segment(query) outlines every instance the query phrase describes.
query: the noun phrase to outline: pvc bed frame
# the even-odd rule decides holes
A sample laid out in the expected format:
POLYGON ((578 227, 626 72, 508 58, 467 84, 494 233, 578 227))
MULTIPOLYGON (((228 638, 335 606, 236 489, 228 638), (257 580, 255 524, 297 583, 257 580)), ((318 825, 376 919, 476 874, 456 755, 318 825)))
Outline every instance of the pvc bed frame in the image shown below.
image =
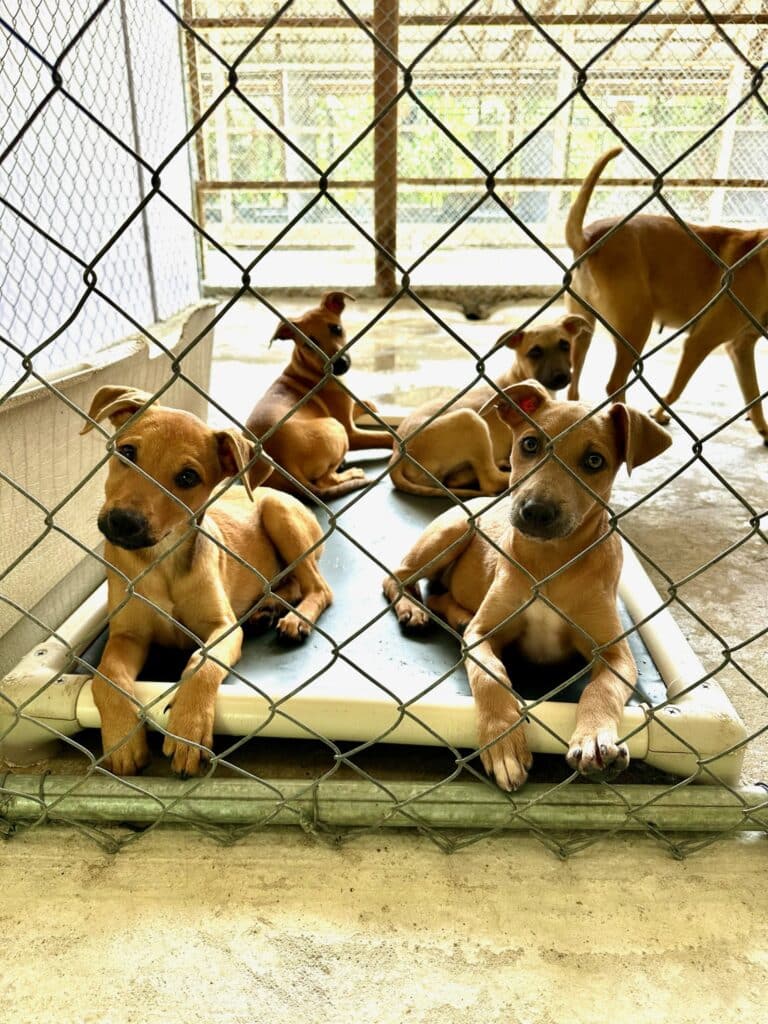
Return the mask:
MULTIPOLYGON (((382 565, 393 566, 426 525, 448 503, 400 494, 385 480, 370 491, 331 503, 339 525, 327 542, 320 565, 336 597, 304 646, 286 650, 273 633, 247 639, 235 672, 253 682, 258 692, 232 676, 221 686, 216 705, 215 733, 224 736, 307 738, 472 748, 477 746, 474 709, 457 642, 437 625, 422 639, 403 636, 381 593, 382 565), (372 625, 357 637, 344 641, 373 619, 372 625)), ((619 735, 627 738, 631 757, 680 778, 737 785, 744 757, 746 729, 719 684, 707 675, 631 549, 626 548, 620 587, 620 608, 625 626, 641 623, 630 639, 638 666, 641 698, 633 697, 624 712, 619 735)), ((106 587, 104 583, 50 637, 27 654, 0 684, 0 749, 7 764, 21 765, 45 759, 55 749, 59 735, 69 737, 100 724, 85 668, 73 666, 71 650, 95 666, 106 638, 106 587)), ((538 703, 526 732, 532 752, 562 755, 575 723, 576 700, 586 681, 584 677, 553 698, 538 703)), ((151 677, 138 682, 135 696, 144 704, 150 727, 166 724, 165 695, 181 669, 155 660, 146 666, 151 677)), ((532 666, 522 675, 515 673, 515 686, 527 700, 538 700, 559 681, 540 682, 541 670, 532 666)))

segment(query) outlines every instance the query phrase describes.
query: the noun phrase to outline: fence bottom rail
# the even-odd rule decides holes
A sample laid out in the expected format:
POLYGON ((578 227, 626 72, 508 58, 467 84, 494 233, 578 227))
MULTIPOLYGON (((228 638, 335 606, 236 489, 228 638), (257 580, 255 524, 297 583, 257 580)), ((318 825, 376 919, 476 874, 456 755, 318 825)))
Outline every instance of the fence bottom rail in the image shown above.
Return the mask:
POLYGON ((476 783, 450 782, 430 789, 408 782, 391 782, 384 788, 368 781, 325 781, 315 784, 282 780, 209 780, 138 779, 128 782, 110 777, 7 775, 0 779, 0 820, 10 825, 35 821, 146 825, 161 820, 169 824, 250 825, 315 825, 333 827, 389 827, 580 830, 768 831, 768 790, 758 785, 723 791, 709 787, 613 786, 574 784, 554 788, 546 784, 529 784, 515 797, 476 783))

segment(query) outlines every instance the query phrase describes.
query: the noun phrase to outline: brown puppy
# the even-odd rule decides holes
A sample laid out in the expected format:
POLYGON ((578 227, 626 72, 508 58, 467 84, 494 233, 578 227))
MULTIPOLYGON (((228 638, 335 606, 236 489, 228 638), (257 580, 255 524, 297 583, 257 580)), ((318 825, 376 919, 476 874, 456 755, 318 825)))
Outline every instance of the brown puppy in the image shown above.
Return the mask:
POLYGON ((622 554, 620 539, 610 528, 606 508, 616 472, 623 461, 629 471, 659 454, 671 444, 670 436, 645 415, 620 404, 585 419, 590 409, 578 403, 553 401, 539 384, 531 382, 510 386, 497 409, 512 431, 510 495, 479 515, 485 501, 469 503, 478 527, 457 507, 434 520, 383 586, 401 624, 411 630, 425 627, 430 619, 422 607, 418 579, 425 578, 442 583, 446 592, 428 599, 428 606, 464 636, 467 672, 477 711, 482 764, 504 790, 516 789, 525 781, 531 761, 522 724, 521 710, 500 657, 503 648, 513 644, 525 658, 538 663, 558 662, 577 652, 594 665, 592 677, 579 702, 576 727, 566 757, 571 767, 585 774, 605 769, 620 772, 630 759, 625 745, 618 743, 618 728, 624 706, 638 673, 620 624, 616 601, 622 554), (554 439, 554 456, 546 453, 547 439, 554 439))
POLYGON ((511 437, 508 427, 496 413, 494 399, 500 390, 533 377, 553 392, 566 386, 570 380, 570 351, 573 340, 590 326, 580 315, 568 315, 553 323, 506 333, 499 338, 497 346, 505 345, 514 351, 515 358, 511 367, 496 379, 496 388, 482 382, 454 401, 448 410, 440 412, 447 400, 438 399, 426 403, 404 418, 397 430, 409 457, 403 457, 396 446, 390 465, 390 476, 395 487, 414 494, 445 497, 446 488, 461 498, 498 493, 506 488, 508 481, 508 460, 511 437), (445 487, 438 487, 430 477, 440 480, 445 487))
MULTIPOLYGON (((262 438, 287 416, 286 420, 263 441, 264 449, 286 473, 275 470, 266 479, 266 485, 306 497, 305 491, 293 484, 286 474, 290 474, 310 493, 323 500, 329 500, 366 486, 368 479, 361 468, 339 470, 348 449, 392 448, 392 436, 384 431, 360 430, 354 425, 353 416, 364 411, 334 379, 349 371, 351 362, 347 354, 338 352, 346 345, 346 336, 340 319, 348 294, 335 290, 325 294, 318 305, 294 321, 285 321, 278 326, 274 338, 294 340, 294 347, 290 363, 259 400, 249 416, 246 426, 257 438, 262 438), (306 342, 305 336, 313 342, 322 355, 306 342), (329 361, 332 375, 325 379, 329 361)), ((251 473, 259 474, 258 464, 251 473)))
POLYGON ((121 775, 136 774, 149 760, 145 731, 133 696, 134 684, 152 643, 183 648, 206 648, 193 653, 174 694, 163 748, 176 772, 186 776, 198 771, 212 749, 215 697, 228 669, 240 659, 243 632, 236 620, 253 609, 252 622, 276 621, 279 634, 292 641, 303 640, 333 597, 317 566, 322 531, 311 513, 296 499, 269 489, 231 488, 209 509, 202 509, 216 487, 227 478, 244 471, 253 453, 252 445, 233 430, 214 431, 192 414, 153 404, 134 419, 151 396, 128 387, 110 386, 97 390, 88 413, 93 422, 108 417, 119 434, 109 469, 98 526, 107 539, 104 556, 113 569, 108 574, 109 638, 92 684, 94 699, 100 713, 106 767, 121 775), (297 564, 275 584, 275 594, 297 607, 284 615, 285 605, 273 597, 256 607, 266 584, 296 560, 297 564))
MULTIPOLYGON (((573 271, 573 292, 587 302, 640 354, 655 320, 667 327, 680 328, 696 315, 720 291, 726 271, 707 254, 700 244, 671 217, 635 215, 573 271)), ((725 342, 746 404, 752 403, 760 396, 753 349, 762 333, 726 293, 693 324, 686 337, 674 380, 664 400, 667 406, 676 401, 705 356, 725 342)), ((603 154, 586 177, 569 213, 564 234, 576 258, 601 239, 621 218, 605 218, 583 228, 583 220, 591 194, 606 164, 622 151, 619 147, 603 154)), ((768 325, 768 248, 763 247, 733 272, 731 290, 759 324, 768 325)), ((745 230, 715 226, 687 225, 727 267, 733 266, 768 238, 768 230, 745 230)), ((616 338, 616 357, 606 392, 623 394, 623 387, 637 356, 616 338)), ((582 334, 573 346, 572 381, 567 397, 577 400, 581 373, 592 332, 582 334)), ((768 445, 768 427, 759 401, 748 412, 753 425, 768 445)), ((570 295, 565 300, 570 311, 583 314, 594 330, 595 316, 570 295)), ((657 421, 665 424, 670 419, 661 406, 652 413, 657 421)))

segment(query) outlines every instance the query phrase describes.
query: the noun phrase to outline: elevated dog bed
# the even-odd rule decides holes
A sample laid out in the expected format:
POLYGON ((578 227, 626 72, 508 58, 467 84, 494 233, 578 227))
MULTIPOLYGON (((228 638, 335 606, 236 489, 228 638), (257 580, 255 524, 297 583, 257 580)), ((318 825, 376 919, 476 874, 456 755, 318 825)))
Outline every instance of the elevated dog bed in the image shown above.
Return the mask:
MULTIPOLYGON (((334 592, 334 602, 304 646, 292 649, 281 645, 274 632, 247 638, 242 659, 219 692, 214 729, 218 735, 327 739, 470 748, 476 746, 474 709, 457 641, 436 624, 418 640, 403 635, 380 590, 386 566, 394 567, 425 526, 448 503, 396 493, 386 478, 368 493, 348 496, 332 504, 339 523, 327 542, 320 566, 334 592)), ((683 778, 696 774, 700 761, 706 765, 698 780, 737 782, 744 748, 729 751, 746 737, 744 726, 719 685, 712 680, 698 683, 706 674, 633 553, 627 548, 620 589, 622 622, 642 624, 629 638, 639 670, 638 692, 625 709, 620 735, 627 738, 631 757, 683 778)), ((57 731, 67 737, 100 724, 87 673, 71 664, 66 642, 95 667, 107 638, 106 629, 91 643, 106 615, 106 583, 58 631, 58 635, 35 647, 0 684, 0 694, 23 712, 19 716, 0 698, 0 731, 15 723, 3 742, 5 759, 27 761, 38 758, 57 731)), ((572 664, 543 672, 540 666, 516 666, 515 686, 528 701, 537 701, 527 733, 532 752, 563 754, 574 725, 576 701, 586 682, 586 674, 550 699, 540 699, 579 668, 572 664)), ((164 725, 169 681, 176 681, 188 655, 157 651, 147 665, 136 690, 152 722, 164 725)), ((366 466, 378 474, 387 463, 377 459, 366 466)))

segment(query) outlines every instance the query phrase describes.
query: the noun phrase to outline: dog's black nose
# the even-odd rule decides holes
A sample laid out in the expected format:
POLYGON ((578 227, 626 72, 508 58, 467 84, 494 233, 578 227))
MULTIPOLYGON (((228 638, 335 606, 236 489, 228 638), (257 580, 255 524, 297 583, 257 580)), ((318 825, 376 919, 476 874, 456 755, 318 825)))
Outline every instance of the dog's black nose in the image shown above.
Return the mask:
POLYGON ((332 363, 332 371, 334 375, 339 376, 343 375, 350 369, 351 361, 347 355, 340 355, 335 358, 332 363))
POLYGON ((571 375, 565 372, 561 372, 553 376, 545 386, 546 386, 553 390, 559 390, 567 386, 570 383, 571 375))
POLYGON ((109 541, 123 548, 134 549, 150 546, 154 543, 149 531, 148 523, 144 516, 129 509, 114 508, 99 516, 98 523, 99 529, 109 541))
POLYGON ((552 526, 559 516, 559 508, 551 502, 545 502, 528 499, 523 504, 520 510, 520 516, 524 524, 538 530, 544 530, 552 526))

